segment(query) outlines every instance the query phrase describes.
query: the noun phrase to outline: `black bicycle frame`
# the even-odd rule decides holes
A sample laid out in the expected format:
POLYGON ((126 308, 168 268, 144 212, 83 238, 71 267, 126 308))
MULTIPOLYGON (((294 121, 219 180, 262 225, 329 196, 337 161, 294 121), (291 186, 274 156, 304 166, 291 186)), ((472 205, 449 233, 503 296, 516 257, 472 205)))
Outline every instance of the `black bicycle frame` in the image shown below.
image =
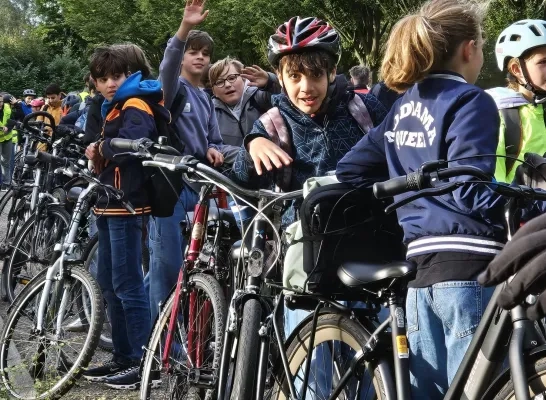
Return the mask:
MULTIPOLYGON (((228 321, 225 334, 220 365, 220 370, 218 382, 218 400, 224 400, 226 394, 230 353, 234 344, 234 340, 237 336, 237 310, 242 310, 245 300, 250 297, 258 298, 262 304, 263 302, 260 296, 261 286, 263 281, 262 277, 264 270, 264 253, 266 242, 266 230, 268 223, 266 219, 261 215, 257 215, 254 220, 252 227, 252 244, 246 265, 247 280, 245 290, 236 290, 231 300, 228 315, 228 321)), ((263 367, 263 362, 267 368, 269 349, 269 335, 266 329, 260 335, 260 340, 259 361, 257 379, 257 387, 263 386, 265 381, 265 375, 268 369, 263 367)), ((267 198, 260 198, 258 208, 261 209, 267 204, 267 198)), ((244 257, 245 238, 242 239, 240 257, 244 257)), ((263 390, 262 393, 257 392, 257 398, 263 398, 263 390)))

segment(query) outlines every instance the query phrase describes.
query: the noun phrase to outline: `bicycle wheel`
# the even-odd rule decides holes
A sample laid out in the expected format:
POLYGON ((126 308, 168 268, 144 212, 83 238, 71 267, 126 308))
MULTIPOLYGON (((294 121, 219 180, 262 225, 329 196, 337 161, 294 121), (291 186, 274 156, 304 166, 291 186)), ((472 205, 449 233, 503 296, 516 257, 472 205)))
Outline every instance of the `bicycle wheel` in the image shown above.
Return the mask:
POLYGON ((21 217, 16 211, 18 203, 20 199, 15 194, 15 190, 10 190, 0 199, 0 257, 6 256, 9 252, 11 243, 19 227, 23 222, 21 217))
MULTIPOLYGON (((525 367, 525 370, 527 374, 527 378, 528 386, 532 399, 543 399, 546 392, 546 358, 541 358, 532 362, 528 362, 525 367)), ((504 377, 504 381, 499 384, 503 385, 499 392, 495 395, 494 400, 516 400, 513 384, 510 373, 506 373, 504 377)), ((486 398, 493 398, 492 397, 483 397, 486 398)))
POLYGON ((54 252, 54 246, 61 241, 62 237, 69 225, 70 221, 70 216, 65 210, 60 207, 48 206, 46 215, 40 215, 40 213, 36 213, 22 225, 13 242, 13 248, 9 257, 4 263, 3 278, 5 283, 6 291, 9 301, 13 302, 18 293, 28 284, 30 280, 46 267, 50 265, 51 259, 54 252))
POLYGON ((226 303, 222 287, 212 276, 196 273, 188 277, 187 293, 180 293, 178 318, 175 324, 169 354, 165 356, 165 347, 172 309, 175 302, 175 290, 171 293, 156 322, 146 351, 142 367, 141 394, 141 399, 157 399, 182 400, 213 399, 215 393, 214 388, 206 389, 189 385, 189 378, 195 379, 198 372, 209 377, 217 377, 224 336, 224 326, 227 313, 226 303), (193 306, 193 319, 189 322, 190 306, 193 306), (168 368, 161 360, 168 359, 168 368), (197 345, 201 337, 200 346, 197 345), (192 335, 195 340, 190 340, 192 335))
POLYGON ((38 308, 46 283, 47 270, 40 272, 24 289, 14 303, 0 335, 0 374, 4 388, 10 396, 19 399, 58 399, 71 388, 89 363, 97 346, 104 317, 104 311, 100 289, 89 273, 80 266, 75 266, 65 272, 64 279, 53 281, 47 297, 43 327, 40 332, 37 328, 38 308), (92 304, 88 330, 84 332, 71 332, 65 329, 78 315, 74 312, 76 295, 82 291, 82 287, 89 294, 92 304))
MULTIPOLYGON (((83 253, 84 267, 94 278, 96 278, 98 255, 98 236, 94 235, 89 241, 83 253)), ((77 297, 77 304, 79 312, 79 317, 69 329, 77 330, 80 329, 87 329, 88 325, 88 321, 91 309, 91 304, 89 296, 84 290, 81 295, 77 297)), ((105 319, 101 333, 98 347, 106 351, 113 351, 113 345, 111 333, 111 327, 106 310, 107 306, 105 300, 104 303, 105 319)))
POLYGON ((261 305, 259 300, 255 298, 248 298, 244 304, 239 333, 237 340, 237 355, 235 363, 232 369, 234 373, 233 383, 230 398, 232 400, 249 400, 254 398, 254 391, 256 384, 256 375, 258 358, 259 354, 258 350, 260 346, 260 338, 258 333, 260 326, 262 311, 261 305))
MULTIPOLYGON (((339 381, 346 371, 355 354, 362 349, 369 338, 369 334, 356 322, 352 320, 347 316, 339 314, 325 314, 318 317, 313 354, 311 362, 306 398, 310 398, 318 400, 328 399, 339 381)), ((311 337, 312 321, 304 325, 299 330, 286 345, 288 361, 293 378, 298 400, 303 393, 301 393, 307 361, 307 351, 311 337)), ((356 377, 352 377, 337 399, 347 400, 354 399, 360 391, 360 399, 368 399, 372 398, 385 399, 385 393, 381 376, 378 370, 374 370, 374 377, 373 381, 366 373, 360 383, 356 377)), ((286 400, 290 398, 290 393, 282 365, 278 365, 269 399, 274 400, 286 400)))

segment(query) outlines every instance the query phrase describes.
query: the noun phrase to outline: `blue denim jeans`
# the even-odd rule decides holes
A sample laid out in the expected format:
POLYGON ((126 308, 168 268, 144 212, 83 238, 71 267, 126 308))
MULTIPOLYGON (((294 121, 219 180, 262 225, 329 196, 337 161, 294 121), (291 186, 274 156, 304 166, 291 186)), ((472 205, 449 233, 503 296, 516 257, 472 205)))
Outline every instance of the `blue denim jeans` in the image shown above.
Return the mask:
POLYGON ((413 399, 442 399, 454 378, 479 322, 495 288, 483 288, 475 281, 449 281, 422 288, 409 288, 406 301, 407 331, 410 350, 410 375, 413 399))
MULTIPOLYGON (((319 400, 328 399, 335 385, 336 379, 333 379, 334 369, 332 353, 330 349, 330 343, 325 343, 317 346, 313 352, 309 377, 307 394, 305 400, 319 400)), ((285 308, 284 323, 285 333, 286 339, 292 332, 310 313, 305 310, 292 310, 285 308)), ((342 366, 347 364, 354 357, 355 352, 346 345, 339 342, 333 344, 334 357, 342 366)), ((370 377, 367 370, 361 382, 360 399, 362 400, 375 399, 375 392, 370 377)), ((353 378, 345 390, 345 395, 349 398, 356 398, 356 382, 353 378)), ((302 368, 295 377, 295 388, 298 393, 301 393, 301 387, 304 377, 304 372, 302 368)), ((389 315, 388 310, 379 316, 382 322, 389 315)), ((363 306, 363 303, 352 303, 352 307, 356 307, 363 306)))
POLYGON ((141 258, 142 217, 133 216, 121 217, 106 217, 102 216, 96 221, 99 235, 99 244, 97 274, 97 280, 108 305, 107 309, 112 330, 112 338, 114 349, 114 356, 117 361, 125 363, 139 361, 143 353, 142 347, 147 343, 151 328, 149 302, 144 288, 141 258))
POLYGON ((146 289, 149 294, 150 308, 152 321, 154 321, 160 311, 158 306, 160 302, 165 302, 172 288, 176 284, 180 269, 183 263, 184 251, 187 244, 181 233, 181 223, 186 222, 186 212, 193 211, 198 199, 198 194, 188 188, 184 187, 178 202, 171 217, 162 218, 152 217, 148 225, 149 235, 150 261, 149 270, 145 280, 146 289))

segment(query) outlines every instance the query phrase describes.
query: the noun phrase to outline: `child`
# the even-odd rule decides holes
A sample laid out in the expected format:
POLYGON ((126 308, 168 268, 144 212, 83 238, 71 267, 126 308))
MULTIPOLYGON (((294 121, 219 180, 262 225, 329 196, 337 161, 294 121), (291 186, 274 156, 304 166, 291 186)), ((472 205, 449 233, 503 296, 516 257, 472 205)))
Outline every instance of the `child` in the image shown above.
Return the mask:
MULTIPOLYGON (((62 115, 62 92, 60 87, 57 83, 52 83, 46 87, 45 91, 47 100, 45 105, 42 110, 47 112, 53 116, 56 125, 59 125, 62 115)), ((38 120, 43 119, 43 117, 38 117, 38 120)))
POLYGON ((225 143, 235 146, 241 146, 244 138, 251 130, 254 123, 261 115, 272 107, 271 99, 273 94, 280 93, 280 86, 275 75, 267 72, 257 66, 245 68, 239 60, 228 57, 218 61, 210 68, 209 75, 214 95, 213 101, 222 137, 225 143))
MULTIPOLYGON (((341 43, 338 33, 329 24, 316 18, 306 18, 294 17, 279 27, 276 33, 270 37, 268 45, 268 57, 277 74, 283 93, 272 97, 272 104, 278 109, 292 141, 293 158, 270 140, 268 132, 262 121, 256 121, 251 132, 244 139, 244 151, 240 152, 233 168, 238 180, 252 186, 269 187, 273 185, 272 171, 291 165, 292 174, 284 191, 301 189, 304 182, 311 177, 320 176, 333 169, 343 156, 365 133, 350 112, 348 106, 352 96, 360 96, 374 125, 380 124, 386 114, 386 110, 374 96, 356 94, 347 90, 347 81, 336 79, 336 67, 341 55, 341 43)), ((283 217, 283 223, 287 224, 294 220, 297 207, 291 207, 283 217)))
POLYGON ((8 101, 11 96, 0 96, 0 157, 1 179, 0 190, 6 191, 11 184, 11 173, 10 169, 13 150, 13 145, 12 141, 13 135, 13 130, 8 127, 8 122, 11 116, 12 111, 8 101))
POLYGON ((32 89, 25 89, 23 92, 23 99, 22 108, 25 115, 29 115, 32 111, 31 106, 31 102, 37 97, 36 92, 32 89))
MULTIPOLYGON (((224 161, 222 153, 223 145, 211 99, 200 87, 204 70, 210 62, 213 49, 213 39, 205 32, 191 29, 205 20, 208 11, 203 12, 203 0, 188 0, 180 27, 174 37, 169 40, 163 60, 160 66, 159 79, 162 83, 164 92, 165 105, 169 110, 182 84, 186 93, 186 104, 175 125, 181 140, 185 145, 185 154, 192 155, 202 161, 207 161, 215 167, 221 166, 224 161)), ((188 186, 184 186, 178 203, 171 218, 151 218, 149 226, 150 260, 150 269, 145 281, 149 290, 152 321, 158 314, 158 304, 167 298, 177 279, 183 259, 183 255, 186 245, 181 234, 180 223, 186 222, 186 212, 193 211, 198 195, 188 186)))
MULTIPOLYGON (((62 117, 62 92, 60 87, 57 83, 52 83, 46 87, 46 103, 41 110, 48 113, 52 116, 54 121, 49 121, 42 116, 39 116, 35 119, 38 121, 44 121, 44 118, 46 123, 50 123, 54 122, 56 127, 58 126, 62 117)), ((47 145, 44 143, 40 143, 37 147, 38 150, 43 151, 47 151, 47 145)), ((47 133, 50 135, 52 134, 51 129, 47 129, 47 133)))
MULTIPOLYGON (((524 154, 529 152, 543 155, 546 151, 546 129, 544 123, 544 108, 542 104, 546 99, 546 71, 543 66, 546 59, 546 21, 538 20, 524 20, 512 24, 500 34, 495 48, 498 67, 502 71, 508 71, 508 88, 496 88, 488 90, 495 100, 501 113, 501 124, 497 154, 515 157, 522 159, 524 154)), ((512 159, 498 158, 496 166, 495 177, 497 181, 509 183, 513 181, 516 169, 520 163, 512 159)))
MULTIPOLYGON (((407 16, 396 24, 388 40, 381 72, 387 86, 399 92, 407 92, 394 105, 385 121, 361 140, 337 165, 338 180, 360 186, 403 175, 418 169, 423 162, 440 159, 453 160, 450 165, 471 165, 492 176, 495 171, 495 159, 491 157, 456 160, 460 158, 495 153, 498 141, 499 117, 494 100, 474 84, 483 65, 482 23, 486 8, 470 0, 433 0, 424 4, 419 12, 407 16)), ((479 184, 468 184, 442 197, 420 199, 399 209, 398 216, 408 248, 407 258, 418 265, 417 277, 410 283, 406 303, 412 389, 412 399, 442 399, 455 375, 493 290, 482 288, 475 279, 503 247, 506 235, 503 225, 503 201, 490 188, 479 184)), ((466 181, 472 178, 460 177, 466 181)))
POLYGON ((138 367, 151 327, 149 303, 143 280, 141 243, 143 219, 151 211, 144 185, 146 174, 140 160, 114 156, 121 151, 109 145, 112 138, 140 139, 144 137, 157 140, 158 134, 154 118, 163 118, 168 121, 170 117, 166 109, 160 107, 163 97, 161 86, 157 81, 143 80, 140 72, 129 70, 129 63, 123 52, 111 47, 96 49, 90 63, 90 71, 98 91, 106 98, 102 108, 102 114, 105 121, 100 141, 90 144, 86 151, 86 156, 93 161, 102 182, 122 190, 125 202, 130 202, 137 214, 132 216, 120 203, 102 196, 93 211, 99 217, 96 222, 99 234, 99 256, 97 279, 107 303, 110 322, 112 326, 113 358, 109 363, 86 371, 83 376, 88 380, 105 382, 108 386, 120 389, 137 388, 139 383, 138 367))

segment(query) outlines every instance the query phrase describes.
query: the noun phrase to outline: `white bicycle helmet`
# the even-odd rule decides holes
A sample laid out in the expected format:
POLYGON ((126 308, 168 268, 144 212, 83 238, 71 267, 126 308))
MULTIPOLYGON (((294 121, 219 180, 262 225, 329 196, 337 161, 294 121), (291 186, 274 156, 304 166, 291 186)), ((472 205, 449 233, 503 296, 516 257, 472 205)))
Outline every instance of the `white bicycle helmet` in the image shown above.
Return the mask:
POLYGON ((507 66, 507 62, 512 58, 520 58, 525 52, 538 47, 546 46, 546 21, 542 20, 532 20, 528 19, 519 21, 511 25, 500 34, 496 43, 495 52, 498 67, 502 72, 507 66))

